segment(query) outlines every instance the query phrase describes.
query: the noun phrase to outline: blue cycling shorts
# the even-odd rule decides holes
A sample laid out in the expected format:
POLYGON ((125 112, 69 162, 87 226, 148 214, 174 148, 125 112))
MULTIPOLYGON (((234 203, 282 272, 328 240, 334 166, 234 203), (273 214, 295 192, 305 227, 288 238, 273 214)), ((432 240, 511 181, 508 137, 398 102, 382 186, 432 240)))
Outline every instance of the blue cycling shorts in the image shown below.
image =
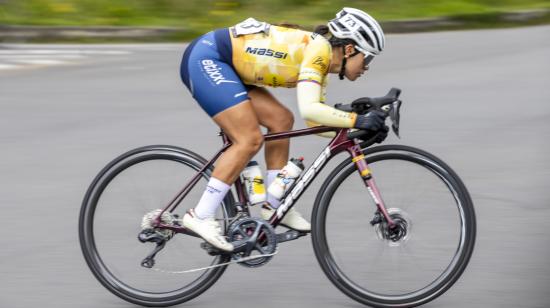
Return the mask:
POLYGON ((194 40, 187 48, 184 53, 181 64, 180 71, 181 78, 183 82, 191 92, 193 97, 206 112, 212 117, 221 112, 250 98, 247 92, 255 86, 245 86, 232 66, 232 49, 228 28, 216 30, 208 33, 194 40))

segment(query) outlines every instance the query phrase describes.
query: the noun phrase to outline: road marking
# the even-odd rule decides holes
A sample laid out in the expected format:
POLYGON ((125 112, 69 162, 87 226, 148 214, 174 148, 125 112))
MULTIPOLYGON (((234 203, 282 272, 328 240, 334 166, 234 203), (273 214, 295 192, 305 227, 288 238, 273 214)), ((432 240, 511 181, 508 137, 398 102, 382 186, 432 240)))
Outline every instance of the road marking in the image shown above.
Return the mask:
POLYGON ((71 49, 67 48, 50 48, 27 46, 18 46, 16 47, 7 47, 7 49, 0 49, 0 70, 4 71, 52 66, 68 64, 75 64, 87 59, 98 57, 103 57, 127 55, 132 53, 132 51, 120 50, 110 50, 112 49, 101 50, 85 47, 76 47, 71 49))
POLYGON ((73 54, 84 55, 122 55, 129 54, 129 51, 109 50, 84 50, 80 49, 74 50, 66 50, 62 49, 54 50, 35 50, 13 49, 7 50, 0 50, 0 55, 20 55, 24 54, 43 55, 69 55, 73 54))
POLYGON ((23 64, 40 65, 58 65, 63 64, 68 62, 64 61, 49 59, 27 59, 25 60, 16 60, 15 62, 23 64))
POLYGON ((18 65, 10 64, 6 64, 0 63, 0 70, 14 69, 18 67, 18 65))
POLYGON ((86 58, 86 56, 82 55, 46 55, 48 56, 40 55, 23 55, 19 54, 9 55, 4 55, 0 54, 0 60, 8 60, 29 59, 42 59, 46 58, 67 59, 79 59, 86 58))

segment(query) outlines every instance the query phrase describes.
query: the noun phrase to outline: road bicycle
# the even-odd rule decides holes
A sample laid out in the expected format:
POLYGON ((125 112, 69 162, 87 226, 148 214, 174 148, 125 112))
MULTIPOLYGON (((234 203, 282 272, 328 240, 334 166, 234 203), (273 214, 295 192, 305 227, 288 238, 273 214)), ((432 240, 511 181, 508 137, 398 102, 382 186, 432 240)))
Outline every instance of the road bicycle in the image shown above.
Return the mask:
MULTIPOLYGON (((346 151, 349 155, 325 179, 316 197, 311 218, 311 239, 318 263, 331 282, 346 295, 361 303, 375 307, 411 307, 426 303, 441 295, 453 285, 465 270, 474 248, 476 225, 473 203, 465 186, 456 173, 444 162, 428 152, 405 145, 391 145, 371 146, 384 140, 389 131, 388 125, 378 132, 319 126, 311 128, 265 135, 265 141, 331 132, 335 135, 326 147, 283 196, 280 206, 268 221, 252 216, 242 179, 238 179, 223 201, 217 214, 227 237, 236 248, 230 253, 219 251, 181 225, 181 211, 195 206, 219 156, 231 146, 231 141, 221 132, 224 145, 210 161, 187 149, 165 145, 144 146, 120 155, 99 172, 91 184, 83 200, 79 222, 79 239, 86 262, 94 275, 105 288, 122 299, 142 306, 170 306, 188 301, 204 292, 218 280, 230 263, 252 268, 266 265, 278 253, 280 244, 300 238, 309 234, 289 229, 278 233, 278 225, 331 158, 346 151)), ((393 87, 386 96, 375 98, 360 98, 350 104, 334 106, 341 110, 365 114, 372 110, 381 110, 390 118, 392 131, 399 136, 400 90, 393 87)))

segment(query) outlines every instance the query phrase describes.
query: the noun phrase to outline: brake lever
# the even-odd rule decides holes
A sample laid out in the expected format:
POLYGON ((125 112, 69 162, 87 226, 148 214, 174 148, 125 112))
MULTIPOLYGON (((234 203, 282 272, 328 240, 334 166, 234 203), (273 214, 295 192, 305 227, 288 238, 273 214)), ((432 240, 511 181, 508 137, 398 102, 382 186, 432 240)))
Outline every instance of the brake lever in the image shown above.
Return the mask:
POLYGON ((393 102, 385 105, 380 108, 380 111, 384 112, 387 118, 389 115, 391 122, 392 120, 392 124, 391 126, 393 131, 398 138, 400 138, 399 131, 399 111, 401 104, 401 100, 397 100, 393 102))
POLYGON ((391 104, 391 108, 389 112, 389 115, 392 122, 392 129, 395 134, 399 139, 400 137, 399 133, 400 115, 400 108, 402 103, 401 100, 397 100, 391 104))

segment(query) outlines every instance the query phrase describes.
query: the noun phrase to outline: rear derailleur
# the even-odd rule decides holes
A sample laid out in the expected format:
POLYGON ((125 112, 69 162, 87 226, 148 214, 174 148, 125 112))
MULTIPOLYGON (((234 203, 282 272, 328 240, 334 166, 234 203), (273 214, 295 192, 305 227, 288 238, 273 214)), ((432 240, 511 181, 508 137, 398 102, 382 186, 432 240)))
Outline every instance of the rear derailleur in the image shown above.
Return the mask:
MULTIPOLYGON (((155 210, 145 215, 142 220, 141 226, 142 230, 138 235, 138 240, 143 243, 149 242, 156 243, 156 246, 151 253, 144 258, 141 262, 141 266, 148 268, 152 268, 155 263, 155 257, 157 253, 163 249, 168 241, 174 236, 175 232, 167 229, 154 228, 155 222, 162 210, 155 210)), ((160 221, 163 224, 181 228, 179 216, 177 214, 173 214, 169 212, 163 212, 160 221)))

